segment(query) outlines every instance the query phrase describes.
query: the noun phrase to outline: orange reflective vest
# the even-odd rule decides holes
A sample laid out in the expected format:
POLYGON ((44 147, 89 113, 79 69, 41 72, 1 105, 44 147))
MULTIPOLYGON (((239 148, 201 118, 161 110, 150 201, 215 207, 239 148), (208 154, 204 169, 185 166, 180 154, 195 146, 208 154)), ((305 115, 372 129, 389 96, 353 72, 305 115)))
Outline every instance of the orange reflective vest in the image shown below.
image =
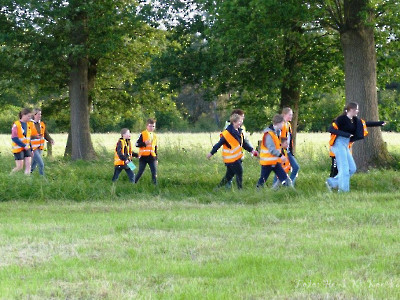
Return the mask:
POLYGON ((285 138, 289 139, 288 149, 289 147, 290 151, 293 147, 292 132, 291 122, 284 122, 284 123, 281 130, 280 138, 284 137, 285 138))
POLYGON ((38 133, 34 122, 32 122, 32 130, 31 135, 33 136, 37 136, 40 138, 32 139, 31 140, 32 149, 35 150, 39 148, 41 150, 43 150, 45 145, 45 139, 44 137, 46 126, 44 122, 40 121, 40 132, 38 133))
POLYGON ((286 161, 284 162, 282 162, 282 167, 286 173, 289 173, 291 171, 291 167, 289 159, 287 152, 287 150, 286 149, 282 149, 283 156, 286 157, 286 161))
POLYGON ((232 136, 232 134, 227 130, 225 130, 219 135, 224 138, 226 142, 223 144, 222 155, 224 163, 232 163, 242 158, 243 156, 242 146, 244 137, 243 138, 243 134, 241 134, 241 140, 240 142, 232 136), (231 148, 229 148, 227 144, 225 143, 228 143, 231 148))
POLYGON ((272 138, 276 149, 281 152, 281 146, 279 137, 272 131, 268 131, 266 132, 265 132, 261 143, 260 150, 260 164, 263 165, 274 165, 281 162, 281 158, 277 156, 274 156, 269 150, 264 143, 267 135, 269 134, 272 138))
MULTIPOLYGON (((127 159, 131 160, 132 158, 132 149, 130 140, 126 140, 122 138, 118 139, 121 143, 121 150, 123 155, 124 155, 128 154, 129 158, 127 159)), ((118 142, 117 145, 115 149, 114 160, 114 165, 117 166, 123 166, 125 165, 125 161, 121 160, 118 155, 117 148, 118 146, 118 142)))
MULTIPOLYGON (((330 138, 329 145, 329 153, 330 157, 335 157, 335 154, 331 151, 331 147, 332 147, 337 137, 337 135, 333 134, 332 133, 330 138)), ((367 128, 366 121, 362 119, 360 119, 363 126, 363 136, 365 137, 369 134, 367 128)), ((332 125, 334 128, 338 130, 338 127, 336 123, 334 122, 333 121, 332 125)), ((352 147, 352 146, 354 142, 349 142, 349 146, 350 152, 352 147)))
MULTIPOLYGON (((27 122, 27 132, 25 133, 22 126, 21 122, 19 120, 14 122, 13 126, 15 125, 17 129, 18 138, 25 144, 30 147, 30 142, 32 127, 33 126, 32 122, 27 122)), ((12 153, 18 153, 24 150, 24 148, 20 146, 13 141, 12 142, 12 153)))
POLYGON ((141 133, 144 144, 147 141, 151 141, 151 142, 151 144, 145 147, 139 147, 139 158, 143 156, 150 156, 150 155, 155 157, 156 155, 156 154, 155 150, 157 145, 157 140, 156 135, 154 132, 152 141, 150 138, 150 133, 146 130, 141 133))

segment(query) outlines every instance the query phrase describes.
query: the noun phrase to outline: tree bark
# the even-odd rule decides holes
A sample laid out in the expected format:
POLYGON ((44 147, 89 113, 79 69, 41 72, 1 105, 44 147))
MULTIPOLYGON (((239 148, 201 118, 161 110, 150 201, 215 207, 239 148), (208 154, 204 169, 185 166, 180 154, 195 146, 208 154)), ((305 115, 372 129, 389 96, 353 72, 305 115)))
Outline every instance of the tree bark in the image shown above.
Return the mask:
MULTIPOLYGON (((346 28, 339 34, 344 55, 345 71, 345 87, 346 103, 355 102, 359 103, 359 117, 367 121, 376 121, 379 119, 376 83, 376 58, 374 32, 373 28, 365 25, 359 20, 360 13, 366 9, 366 1, 346 1, 350 2, 345 8, 345 15, 347 22, 346 28)), ((375 167, 381 165, 387 165, 391 160, 385 144, 383 140, 380 128, 368 128, 369 134, 364 140, 354 143, 353 154, 358 170, 365 171, 370 167, 375 167)))
POLYGON ((87 160, 94 159, 96 156, 91 139, 89 121, 88 85, 88 62, 87 58, 79 58, 73 66, 71 67, 69 93, 70 91, 71 127, 71 159, 76 160, 80 159, 87 160))
MULTIPOLYGON (((91 139, 89 121, 90 116, 89 109, 89 61, 84 49, 87 47, 88 32, 87 23, 87 17, 85 12, 79 12, 71 17, 73 28, 71 31, 71 42, 79 51, 71 54, 69 58, 70 72, 69 90, 70 106, 70 131, 68 141, 70 141, 70 145, 67 143, 65 154, 66 156, 70 150, 72 160, 76 160, 80 159, 87 160, 94 159, 96 155, 91 139)), ((71 8, 79 7, 79 1, 71 1, 71 8)))
POLYGON ((287 34, 286 39, 285 37, 286 51, 284 61, 284 70, 286 71, 286 75, 283 80, 281 88, 281 97, 280 108, 289 107, 293 110, 292 127, 293 149, 293 154, 295 153, 298 122, 298 109, 301 96, 300 94, 301 90, 301 81, 300 76, 297 71, 301 69, 300 67, 301 63, 298 59, 298 55, 300 47, 296 38, 298 34, 302 32, 301 28, 293 26, 293 31, 287 34))

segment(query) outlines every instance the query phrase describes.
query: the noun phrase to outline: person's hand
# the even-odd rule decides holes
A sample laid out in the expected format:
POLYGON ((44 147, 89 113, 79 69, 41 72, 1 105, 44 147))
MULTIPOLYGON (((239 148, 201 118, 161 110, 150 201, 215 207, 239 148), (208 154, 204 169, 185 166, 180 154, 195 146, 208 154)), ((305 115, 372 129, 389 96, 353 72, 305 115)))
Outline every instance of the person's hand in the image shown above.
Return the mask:
POLYGON ((146 146, 148 146, 152 144, 153 143, 149 140, 148 140, 146 141, 145 142, 146 146))
POLYGON ((207 159, 210 159, 212 155, 213 154, 209 153, 207 155, 207 159))
POLYGON ((281 157, 282 163, 283 163, 287 161, 287 158, 284 156, 281 157))
POLYGON ((127 164, 131 161, 127 159, 125 162, 127 164))
POLYGON ((253 156, 257 157, 258 156, 258 152, 255 150, 254 150, 251 152, 253 156))
POLYGON ((51 145, 53 145, 55 144, 54 140, 51 140, 50 144, 51 142, 51 145))

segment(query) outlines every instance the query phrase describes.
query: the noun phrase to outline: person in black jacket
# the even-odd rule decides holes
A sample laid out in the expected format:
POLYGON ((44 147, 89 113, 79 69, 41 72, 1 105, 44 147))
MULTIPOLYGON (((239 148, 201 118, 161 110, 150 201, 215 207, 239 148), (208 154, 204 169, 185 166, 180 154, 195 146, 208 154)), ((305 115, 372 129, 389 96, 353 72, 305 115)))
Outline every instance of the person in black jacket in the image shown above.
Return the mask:
POLYGON ((242 149, 244 149, 256 156, 258 155, 258 152, 254 150, 252 146, 244 139, 243 133, 241 128, 240 128, 243 122, 243 117, 237 114, 233 114, 230 118, 230 125, 220 134, 220 138, 219 142, 214 145, 211 151, 207 154, 207 158, 210 159, 212 155, 216 153, 221 146, 223 146, 222 154, 224 162, 227 168, 226 174, 225 175, 218 186, 219 187, 225 186, 236 174, 236 181, 238 189, 242 189, 242 180, 243 172, 242 161, 243 153, 242 149))
POLYGON ((357 117, 359 111, 357 103, 351 101, 345 108, 343 114, 336 118, 328 130, 331 134, 330 146, 332 151, 336 158, 336 162, 338 173, 335 177, 329 177, 326 182, 326 185, 330 191, 334 188, 338 188, 338 192, 346 192, 350 191, 350 178, 356 171, 356 165, 349 148, 349 144, 364 138, 365 129, 364 128, 363 121, 357 117))

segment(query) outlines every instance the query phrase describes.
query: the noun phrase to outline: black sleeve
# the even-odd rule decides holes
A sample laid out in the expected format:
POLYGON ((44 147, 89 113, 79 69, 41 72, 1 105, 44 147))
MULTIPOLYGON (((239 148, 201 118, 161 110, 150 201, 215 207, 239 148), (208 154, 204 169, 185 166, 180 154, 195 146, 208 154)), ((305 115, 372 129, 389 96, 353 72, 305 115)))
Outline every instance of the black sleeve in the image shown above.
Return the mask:
POLYGON ((351 134, 347 132, 336 129, 331 125, 328 129, 328 133, 329 132, 336 135, 340 136, 347 137, 347 138, 351 136, 351 134))
POLYGON ((366 126, 369 127, 378 127, 383 126, 384 122, 385 121, 366 121, 366 126))
POLYGON ((215 144, 210 152, 212 155, 216 153, 221 146, 227 141, 225 139, 222 135, 220 139, 216 144, 215 144))
POLYGON ((146 145, 143 141, 143 139, 142 134, 141 134, 136 142, 136 147, 146 147, 146 145))

